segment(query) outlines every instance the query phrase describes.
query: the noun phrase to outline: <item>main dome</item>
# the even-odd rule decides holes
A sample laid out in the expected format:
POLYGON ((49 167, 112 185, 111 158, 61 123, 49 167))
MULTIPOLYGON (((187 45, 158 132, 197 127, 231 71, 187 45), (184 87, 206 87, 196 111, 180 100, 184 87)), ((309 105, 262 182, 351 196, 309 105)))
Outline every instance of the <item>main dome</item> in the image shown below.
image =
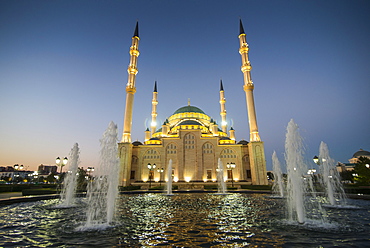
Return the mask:
POLYGON ((360 149, 360 150, 353 154, 353 158, 357 158, 362 156, 366 157, 370 157, 370 152, 368 151, 366 151, 362 149, 360 149))
POLYGON ((174 114, 183 113, 189 112, 200 113, 205 114, 200 108, 193 106, 187 105, 189 106, 185 106, 178 109, 174 112, 174 114))

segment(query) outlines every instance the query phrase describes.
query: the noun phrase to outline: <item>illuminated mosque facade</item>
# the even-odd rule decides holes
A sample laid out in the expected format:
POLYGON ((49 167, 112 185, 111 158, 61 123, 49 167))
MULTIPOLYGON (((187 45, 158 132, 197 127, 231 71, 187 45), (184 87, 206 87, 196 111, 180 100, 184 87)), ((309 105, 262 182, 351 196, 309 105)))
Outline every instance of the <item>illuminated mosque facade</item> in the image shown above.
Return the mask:
POLYGON ((220 105, 221 125, 218 124, 198 107, 189 105, 178 108, 165 121, 159 129, 157 129, 157 85, 155 81, 152 100, 151 127, 146 130, 144 142, 136 141, 132 142, 131 135, 134 95, 136 91, 136 74, 138 73, 137 64, 139 53, 139 41, 138 22, 136 25, 130 49, 130 62, 128 68, 128 81, 126 87, 126 98, 122 139, 118 145, 121 170, 121 186, 139 185, 145 182, 163 182, 168 180, 167 176, 172 175, 172 179, 175 184, 190 184, 216 182, 218 170, 223 167, 223 180, 230 181, 240 184, 267 185, 266 165, 264 149, 264 145, 259 136, 253 96, 254 85, 251 79, 251 67, 248 55, 249 47, 246 41, 246 35, 240 20, 240 33, 238 37, 240 42, 239 52, 242 59, 242 65, 241 70, 244 77, 244 89, 246 96, 250 134, 250 142, 243 140, 236 142, 235 135, 235 130, 231 127, 227 130, 225 98, 223 85, 220 81, 220 105), (168 163, 172 160, 172 172, 168 173, 168 163))

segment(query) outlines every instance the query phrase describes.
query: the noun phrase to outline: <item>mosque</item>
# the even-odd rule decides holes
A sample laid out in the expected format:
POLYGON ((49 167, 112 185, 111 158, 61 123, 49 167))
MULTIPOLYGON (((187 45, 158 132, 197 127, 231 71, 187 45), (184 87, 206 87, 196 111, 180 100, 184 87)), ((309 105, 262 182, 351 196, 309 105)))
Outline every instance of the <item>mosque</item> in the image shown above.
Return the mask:
POLYGON ((175 184, 188 183, 211 183, 217 181, 217 174, 222 168, 223 180, 239 184, 267 185, 266 165, 264 149, 264 145, 259 136, 253 95, 254 85, 251 79, 251 67, 248 55, 249 48, 243 26, 240 19, 240 33, 238 37, 240 44, 239 52, 242 60, 241 70, 244 77, 244 89, 246 96, 250 134, 249 142, 244 140, 236 141, 235 136, 235 130, 231 127, 227 131, 225 98, 223 85, 220 81, 220 109, 221 121, 220 126, 198 107, 189 104, 179 108, 170 116, 166 119, 161 128, 157 129, 157 85, 155 81, 152 100, 151 127, 146 130, 144 142, 136 141, 132 142, 131 133, 134 97, 136 90, 136 75, 138 71, 137 64, 139 53, 139 41, 138 22, 136 25, 130 49, 130 60, 128 68, 128 81, 126 87, 126 98, 122 139, 118 145, 121 170, 121 186, 140 184, 147 182, 163 182, 168 180, 167 176, 172 175, 172 179, 175 184), (167 168, 170 160, 172 164, 170 174, 167 168))

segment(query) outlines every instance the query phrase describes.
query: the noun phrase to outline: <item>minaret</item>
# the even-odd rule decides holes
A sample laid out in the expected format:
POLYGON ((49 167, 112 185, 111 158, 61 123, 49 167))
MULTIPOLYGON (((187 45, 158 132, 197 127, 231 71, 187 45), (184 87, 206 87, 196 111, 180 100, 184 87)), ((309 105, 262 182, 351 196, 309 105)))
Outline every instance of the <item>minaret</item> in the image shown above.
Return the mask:
POLYGON ((149 140, 150 138, 150 132, 148 127, 145 132, 145 141, 144 139, 145 142, 149 140))
POLYGON ((131 169, 132 153, 131 134, 132 120, 134 99, 134 95, 136 91, 135 84, 137 71, 137 59, 139 55, 139 49, 138 51, 139 41, 138 26, 138 22, 137 22, 132 40, 132 44, 130 48, 130 62, 128 68, 128 81, 126 87, 126 101, 124 117, 124 121, 123 132, 121 141, 118 145, 120 161, 120 176, 121 186, 126 186, 130 185, 130 177, 131 169))
POLYGON ((220 81, 220 105, 221 109, 220 113, 221 117, 221 128, 224 133, 227 133, 227 127, 226 114, 226 110, 225 106, 226 100, 224 95, 224 91, 222 82, 222 78, 220 81))
POLYGON ((246 40, 246 35, 243 27, 241 19, 240 22, 240 33, 239 37, 240 47, 239 52, 241 55, 242 62, 241 71, 243 72, 244 80, 244 90, 246 94, 246 100, 247 104, 248 116, 250 132, 250 142, 261 141, 258 133, 258 129, 256 117, 256 113, 255 109, 253 92, 254 88, 254 85, 251 78, 251 70, 252 68, 248 56, 249 47, 246 40))
POLYGON ((236 139, 235 136, 235 131, 232 126, 229 131, 229 136, 231 140, 235 140, 236 139))
POLYGON ((157 103, 158 105, 157 97, 158 93, 157 92, 157 82, 155 81, 154 89, 153 93, 152 104, 152 110, 151 117, 152 115, 151 128, 151 135, 153 135, 155 133, 157 125, 156 119, 157 117, 157 103))
POLYGON ((241 71, 243 72, 244 80, 244 90, 246 94, 246 98, 248 114, 249 125, 250 131, 250 142, 248 145, 249 157, 249 161, 251 170, 252 178, 252 184, 259 185, 267 185, 268 183, 267 179, 266 164, 264 148, 264 145, 259 136, 255 109, 253 92, 254 88, 254 85, 251 78, 251 70, 252 68, 248 56, 249 47, 246 40, 246 35, 243 27, 241 19, 240 21, 240 33, 238 37, 240 44, 239 52, 241 55, 242 62, 241 71))
POLYGON ((136 74, 138 73, 137 64, 137 59, 139 55, 139 49, 138 51, 139 42, 140 38, 138 32, 138 23, 137 21, 134 34, 132 38, 132 44, 130 48, 130 62, 127 70, 128 72, 128 81, 126 87, 126 101, 124 119, 123 133, 122 136, 121 143, 131 143, 131 137, 132 117, 133 113, 134 95, 136 91, 135 83, 136 79, 136 74))

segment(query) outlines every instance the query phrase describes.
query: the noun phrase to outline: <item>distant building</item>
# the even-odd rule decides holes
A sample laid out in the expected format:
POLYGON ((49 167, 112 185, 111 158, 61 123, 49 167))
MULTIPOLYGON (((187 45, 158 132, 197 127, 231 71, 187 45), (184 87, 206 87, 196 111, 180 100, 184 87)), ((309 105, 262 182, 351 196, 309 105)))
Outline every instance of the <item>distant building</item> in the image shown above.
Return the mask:
POLYGON ((338 162, 337 167, 337 169, 339 172, 350 171, 354 170, 355 166, 358 161, 360 157, 365 157, 370 159, 370 152, 366 151, 362 149, 360 149, 360 150, 354 153, 352 157, 352 158, 349 159, 349 163, 344 163, 338 162))
POLYGON ((57 167, 56 165, 52 166, 44 165, 42 164, 38 166, 38 174, 43 175, 48 175, 52 173, 56 174, 57 172, 57 167))
POLYGON ((355 164, 353 163, 344 163, 338 162, 337 167, 336 167, 338 172, 350 171, 354 170, 355 164))
POLYGON ((360 150, 353 154, 352 158, 348 160, 350 161, 349 162, 354 164, 357 163, 359 158, 361 157, 365 157, 370 159, 370 152, 368 151, 366 151, 362 149, 360 149, 360 150))
POLYGON ((11 171, 0 171, 0 178, 1 180, 12 181, 18 181, 18 179, 22 179, 22 180, 30 177, 33 172, 34 171, 19 171, 13 170, 11 171))
POLYGON ((0 172, 11 172, 15 171, 15 168, 12 166, 8 166, 4 167, 6 166, 1 166, 0 168, 0 172))

